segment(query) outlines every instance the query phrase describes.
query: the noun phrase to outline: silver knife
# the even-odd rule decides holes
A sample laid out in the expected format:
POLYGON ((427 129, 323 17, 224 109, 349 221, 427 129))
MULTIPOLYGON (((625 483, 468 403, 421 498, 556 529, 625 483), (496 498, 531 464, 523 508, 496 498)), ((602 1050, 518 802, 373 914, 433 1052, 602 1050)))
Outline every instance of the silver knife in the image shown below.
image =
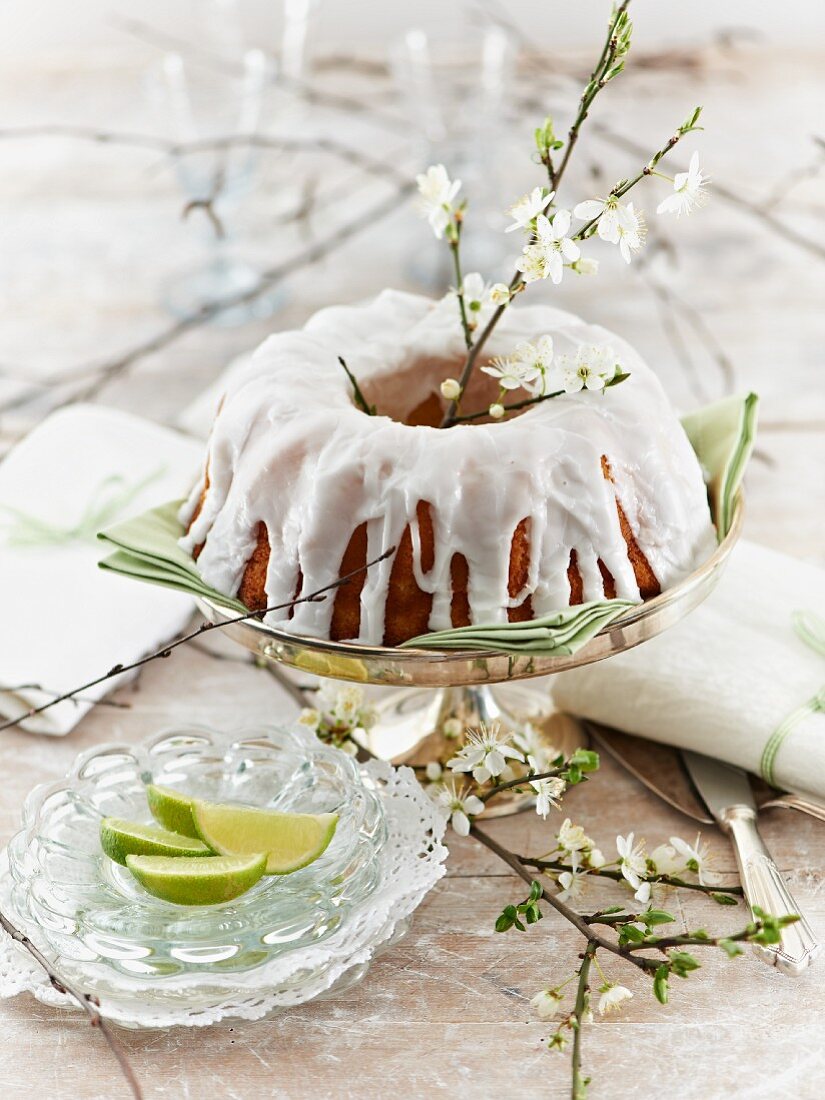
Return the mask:
POLYGON ((786 886, 758 831, 756 805, 747 774, 741 770, 700 754, 684 750, 682 754, 689 773, 700 795, 722 829, 729 834, 733 845, 744 893, 751 907, 756 906, 775 917, 797 914, 801 919, 782 930, 782 943, 756 947, 760 957, 786 974, 797 976, 810 966, 821 950, 821 946, 786 886))

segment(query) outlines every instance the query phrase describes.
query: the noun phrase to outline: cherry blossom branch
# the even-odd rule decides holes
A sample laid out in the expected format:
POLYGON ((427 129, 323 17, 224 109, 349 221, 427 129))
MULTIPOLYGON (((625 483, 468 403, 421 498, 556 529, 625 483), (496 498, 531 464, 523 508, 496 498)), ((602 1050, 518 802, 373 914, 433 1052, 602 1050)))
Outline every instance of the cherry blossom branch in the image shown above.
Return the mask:
POLYGON ((456 293, 465 345, 468 351, 473 347, 473 338, 467 315, 463 283, 463 278, 460 257, 460 242, 462 223, 462 218, 456 217, 455 235, 451 237, 449 243, 452 256, 456 282, 456 293))
POLYGON ((581 1079, 581 1033, 589 1002, 589 977, 590 967, 598 949, 598 943, 593 939, 588 939, 578 973, 579 978, 574 1009, 572 1014, 573 1044, 571 1059, 572 1089, 572 1100, 582 1100, 586 1092, 587 1081, 581 1079))
MULTIPOLYGON (((825 246, 802 232, 786 224, 769 211, 754 203, 714 179, 713 186, 713 195, 747 213, 788 242, 811 253, 820 259, 825 260, 825 246)), ((636 156, 643 156, 645 151, 643 146, 631 138, 626 137, 599 123, 594 123, 591 128, 592 132, 614 147, 636 156)), ((683 167, 675 166, 675 171, 682 171, 683 167)))
POLYGON ((96 365, 85 364, 47 376, 35 383, 30 383, 30 389, 0 404, 0 413, 19 407, 49 392, 64 391, 76 383, 87 383, 74 390, 70 389, 68 397, 56 403, 66 405, 90 399, 112 380, 128 372, 137 362, 177 341, 182 336, 227 311, 249 303, 300 269, 311 266, 335 251, 344 243, 376 225, 382 219, 397 211, 400 202, 414 190, 414 183, 408 182, 393 194, 344 223, 334 232, 309 246, 292 258, 264 270, 253 287, 210 301, 109 361, 96 365))
MULTIPOLYGON (((523 291, 526 285, 520 269, 516 269, 509 285, 510 297, 496 308, 476 342, 469 350, 458 382, 459 390, 458 396, 449 402, 439 426, 444 429, 458 422, 458 405, 469 381, 481 351, 506 310, 517 294, 523 291)), ((696 108, 688 119, 680 126, 663 147, 653 154, 638 173, 632 178, 620 181, 609 191, 609 196, 618 200, 629 192, 644 178, 654 173, 657 166, 679 142, 683 137, 697 129, 701 108, 696 108)), ((570 239, 573 243, 585 240, 594 233, 604 210, 584 224, 570 239)))
POLYGON ((606 40, 600 56, 581 97, 577 114, 569 131, 567 145, 558 169, 554 169, 550 152, 547 152, 545 161, 548 172, 550 189, 554 190, 558 188, 578 139, 581 127, 588 116, 589 110, 597 95, 611 77, 607 75, 613 67, 621 47, 619 34, 622 26, 625 22, 625 13, 631 0, 624 0, 615 10, 610 21, 606 40))
MULTIPOLYGON (((657 875, 644 879, 650 883, 679 888, 688 889, 705 893, 709 895, 719 894, 744 897, 743 887, 734 885, 713 887, 699 883, 691 883, 674 876, 666 875, 657 875)), ((523 865, 538 870, 570 871, 571 867, 560 860, 546 860, 525 856, 517 856, 523 865)), ((588 869, 588 874, 611 879, 615 881, 622 881, 624 877, 620 871, 603 867, 588 869)))
POLYGON ((555 768, 544 772, 530 774, 499 784, 491 789, 479 795, 481 801, 485 803, 493 797, 501 792, 533 782, 537 782, 545 779, 558 777, 566 774, 566 768, 555 768))
MULTIPOLYGON (((553 392, 511 403, 502 405, 505 413, 523 409, 563 395, 565 391, 559 390, 553 392)), ((489 409, 485 409, 470 414, 462 415, 457 415, 454 419, 454 423, 471 422, 489 416, 489 409)))
POLYGON ((286 610, 303 603, 325 600, 325 594, 348 583, 351 579, 391 556, 395 551, 394 545, 377 557, 306 596, 299 597, 281 604, 236 616, 214 623, 204 622, 196 629, 176 639, 160 649, 133 662, 115 665, 105 673, 76 688, 64 693, 45 703, 33 708, 13 719, 0 723, 0 731, 19 725, 22 721, 36 716, 59 703, 73 698, 81 693, 109 679, 141 667, 156 659, 165 659, 178 647, 209 632, 247 621, 263 619, 270 612, 286 610))
POLYGON ((84 992, 56 971, 46 957, 25 934, 21 931, 0 911, 0 926, 11 938, 25 949, 45 972, 51 985, 55 990, 72 998, 86 1014, 92 1027, 98 1029, 116 1060, 135 1100, 142 1100, 143 1094, 135 1073, 125 1053, 105 1022, 99 1010, 100 1003, 95 996, 84 992))

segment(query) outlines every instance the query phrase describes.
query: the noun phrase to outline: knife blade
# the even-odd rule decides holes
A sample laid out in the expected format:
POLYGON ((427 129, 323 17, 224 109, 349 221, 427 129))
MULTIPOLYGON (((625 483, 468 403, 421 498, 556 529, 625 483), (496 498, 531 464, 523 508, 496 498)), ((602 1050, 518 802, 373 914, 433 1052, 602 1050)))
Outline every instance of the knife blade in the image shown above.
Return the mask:
POLYGON ((807 920, 803 917, 762 840, 757 827, 757 807, 747 774, 742 770, 700 754, 684 750, 681 755, 698 793, 722 829, 730 836, 746 898, 752 909, 756 907, 773 916, 799 915, 799 920, 783 929, 781 943, 756 947, 757 953, 764 960, 786 974, 798 977, 813 962, 822 949, 807 920))
POLYGON ((711 825, 714 820, 703 803, 697 796, 685 769, 680 753, 676 749, 582 719, 582 726, 595 743, 621 766, 641 782, 647 788, 674 808, 697 821, 711 825))
MULTIPOLYGON (((579 719, 580 724, 593 742, 650 791, 676 809, 697 821, 708 824, 714 820, 696 794, 688 775, 678 749, 651 741, 585 720, 579 719)), ((757 805, 760 811, 773 808, 795 810, 825 822, 825 803, 809 795, 802 796, 790 793, 779 793, 761 780, 751 778, 757 805)))

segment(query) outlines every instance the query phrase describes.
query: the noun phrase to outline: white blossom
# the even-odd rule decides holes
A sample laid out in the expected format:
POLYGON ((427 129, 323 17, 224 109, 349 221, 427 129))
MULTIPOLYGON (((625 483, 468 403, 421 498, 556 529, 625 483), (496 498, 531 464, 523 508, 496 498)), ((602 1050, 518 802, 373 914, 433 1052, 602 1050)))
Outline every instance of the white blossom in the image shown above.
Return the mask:
POLYGON ((570 871, 562 871, 558 876, 557 881, 562 888, 557 895, 558 901, 576 900, 584 891, 586 886, 587 872, 579 869, 575 861, 570 871))
POLYGON ((701 843, 701 834, 697 833, 696 840, 692 846, 682 839, 677 837, 670 837, 670 843, 684 859, 687 868, 698 875, 700 884, 706 885, 716 876, 708 875, 708 867, 711 860, 711 854, 709 846, 701 843))
POLYGON ((573 356, 565 354, 556 358, 550 380, 550 391, 560 389, 568 393, 576 393, 585 388, 589 390, 603 390, 608 382, 612 380, 620 369, 620 363, 611 345, 581 345, 573 356))
POLYGON ((571 264, 571 269, 579 275, 588 276, 597 274, 599 269, 599 260, 591 258, 581 257, 571 264))
POLYGON ((551 808, 558 808, 560 799, 565 790, 565 782, 559 777, 551 777, 539 780, 530 780, 532 788, 537 792, 536 803, 536 813, 544 819, 548 816, 551 808))
POLYGON ((495 722, 488 727, 481 722, 477 731, 472 730, 468 731, 467 742, 447 764, 452 771, 462 773, 471 772, 477 783, 483 784, 490 778, 500 776, 507 765, 507 759, 513 759, 523 762, 523 755, 511 744, 512 734, 502 731, 499 723, 495 722))
POLYGON ((561 282, 565 261, 572 262, 580 258, 580 247, 567 235, 570 227, 571 217, 569 210, 560 209, 555 214, 551 223, 546 215, 540 214, 536 220, 536 239, 524 247, 522 255, 516 265, 526 283, 549 278, 556 284, 561 282))
POLYGON ((444 398, 451 401, 457 399, 461 393, 461 386, 458 380, 452 378, 448 378, 440 383, 440 391, 444 398))
POLYGON ((630 832, 626 837, 619 835, 616 839, 616 846, 620 858, 619 862, 622 875, 630 884, 634 890, 638 890, 641 883, 641 878, 648 873, 643 841, 634 846, 634 833, 630 832))
POLYGON ((461 720, 455 717, 451 717, 446 720, 442 728, 444 736, 448 739, 457 739, 462 733, 464 728, 461 720))
POLYGON ((632 202, 627 207, 628 212, 632 215, 634 222, 632 226, 618 225, 618 243, 621 256, 628 265, 631 261, 632 254, 642 247, 647 232, 643 214, 634 210, 632 202))
POLYGON ((443 770, 441 764, 437 761, 431 761, 427 763, 425 770, 426 777, 432 782, 437 782, 442 778, 443 770))
POLYGON ((530 1004, 540 1019, 548 1019, 555 1015, 562 997, 556 990, 544 989, 535 994, 530 1000, 530 1004))
POLYGON ((586 835, 582 826, 573 825, 570 818, 566 818, 562 824, 557 835, 558 845, 564 851, 572 853, 592 848, 593 841, 586 835))
POLYGON ((618 1010, 623 1002, 632 998, 632 992, 624 986, 612 983, 608 983, 600 988, 600 996, 598 1004, 598 1010, 601 1015, 618 1010))
POLYGON ((525 194, 506 211, 514 220, 512 225, 508 226, 505 232, 511 232, 515 230, 530 228, 535 218, 544 211, 553 199, 555 194, 553 191, 547 192, 541 187, 536 187, 530 192, 525 194))
POLYGON ((511 294, 509 287, 505 284, 501 283, 497 283, 492 285, 489 291, 489 301, 495 305, 505 304, 510 300, 511 294))
POLYGON ((643 880, 635 891, 634 895, 635 899, 641 904, 646 905, 649 903, 651 895, 651 884, 649 881, 643 880))
POLYGON ((536 343, 522 342, 518 344, 512 356, 496 358, 480 370, 497 379, 501 388, 505 390, 511 390, 521 387, 534 397, 545 391, 545 379, 553 357, 553 341, 551 336, 543 335, 536 343))
POLYGON ((599 848, 593 848, 585 853, 588 866, 594 869, 598 869, 604 866, 606 862, 605 857, 599 848))
POLYGON ((672 844, 662 844, 652 851, 649 857, 658 875, 676 875, 686 870, 686 859, 680 855, 672 844))
POLYGON ((436 238, 440 239, 453 216, 453 201, 461 186, 461 180, 451 181, 443 164, 429 166, 426 173, 417 175, 416 179, 419 194, 418 201, 419 212, 427 218, 436 238))
POLYGON ((469 786, 458 789, 454 781, 449 784, 445 783, 438 795, 439 801, 448 811, 452 828, 459 836, 468 836, 470 827, 470 815, 477 815, 482 813, 484 809, 484 804, 482 800, 469 792, 469 786))
POLYGON ((587 200, 578 204, 574 209, 575 217, 589 222, 598 217, 597 232, 600 238, 611 243, 619 243, 619 228, 633 229, 635 225, 635 219, 632 209, 632 204, 623 204, 618 196, 610 193, 605 199, 587 200))
POLYGON ((376 711, 366 702, 362 688, 352 684, 340 685, 330 680, 324 680, 316 695, 316 706, 302 709, 298 719, 301 724, 310 728, 323 740, 328 740, 352 756, 357 752, 357 747, 350 738, 354 735, 363 734, 373 726, 377 718, 376 711))
POLYGON ((689 214, 693 209, 701 207, 707 201, 706 184, 709 178, 700 171, 698 152, 694 152, 691 158, 688 171, 675 174, 673 182, 674 192, 668 196, 657 206, 657 213, 676 213, 677 217, 683 214, 689 214))
POLYGON ((525 722, 521 729, 517 730, 514 735, 514 741, 517 747, 523 751, 534 772, 542 772, 548 770, 551 763, 559 754, 558 750, 547 742, 543 734, 530 722, 525 722))

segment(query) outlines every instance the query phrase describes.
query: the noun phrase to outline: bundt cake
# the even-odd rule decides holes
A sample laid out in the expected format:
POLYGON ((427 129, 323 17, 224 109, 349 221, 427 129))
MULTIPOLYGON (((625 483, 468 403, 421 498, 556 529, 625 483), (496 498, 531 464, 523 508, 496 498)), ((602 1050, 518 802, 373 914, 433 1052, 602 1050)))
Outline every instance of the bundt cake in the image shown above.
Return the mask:
MULTIPOLYGON (((552 335, 557 353, 573 354, 581 344, 611 345, 631 377, 607 391, 566 394, 495 422, 488 419, 438 429, 444 406, 438 383, 461 370, 463 343, 454 297, 439 301, 387 290, 365 305, 323 309, 300 329, 268 338, 228 388, 211 431, 204 474, 180 513, 187 532, 182 541, 208 584, 257 611, 309 594, 395 547, 394 554, 353 577, 325 598, 267 614, 267 624, 296 634, 393 646, 422 633, 459 625, 528 620, 569 604, 607 597, 645 600, 684 577, 711 553, 716 541, 700 465, 656 377, 629 345, 605 330, 547 306, 509 307, 485 348, 485 357, 510 354, 517 342, 552 335), (357 406, 338 357, 343 356, 378 415, 369 415, 357 406)), ((477 370, 461 403, 465 411, 487 408, 499 393, 495 380, 477 370)))

